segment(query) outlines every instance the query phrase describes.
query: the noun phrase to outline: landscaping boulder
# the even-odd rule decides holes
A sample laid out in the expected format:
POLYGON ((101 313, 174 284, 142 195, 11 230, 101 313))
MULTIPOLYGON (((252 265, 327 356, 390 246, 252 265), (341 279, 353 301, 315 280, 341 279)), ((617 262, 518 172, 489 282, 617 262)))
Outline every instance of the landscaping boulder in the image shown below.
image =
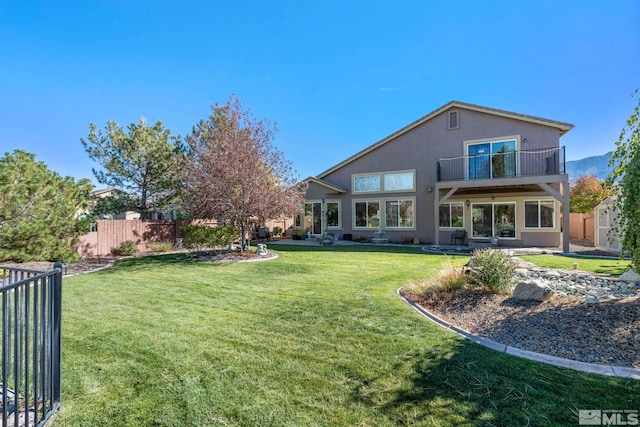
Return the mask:
POLYGON ((636 272, 633 270, 628 270, 620 276, 619 276, 618 280, 620 281, 635 282, 640 282, 640 275, 636 272))
POLYGON ((597 304, 599 301, 597 297, 593 296, 589 296, 585 298, 584 303, 585 304, 597 304))
POLYGON ((538 281, 533 280, 531 281, 525 281, 518 283, 513 291, 512 297, 518 301, 538 301, 540 302, 545 301, 552 297, 554 292, 549 287, 538 281))

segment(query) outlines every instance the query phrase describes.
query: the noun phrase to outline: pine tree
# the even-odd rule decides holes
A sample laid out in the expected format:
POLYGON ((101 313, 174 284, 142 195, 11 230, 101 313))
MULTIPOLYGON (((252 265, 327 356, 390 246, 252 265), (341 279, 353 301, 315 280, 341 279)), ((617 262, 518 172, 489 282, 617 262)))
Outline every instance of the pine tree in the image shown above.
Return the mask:
POLYGON ((72 261, 78 258, 72 247, 78 236, 88 231, 88 222, 78 217, 78 213, 87 206, 92 187, 89 180, 81 180, 77 182, 71 177, 62 177, 58 174, 49 170, 43 162, 36 161, 34 154, 21 150, 16 150, 12 153, 6 153, 0 160, 0 260, 13 260, 22 262, 31 260, 72 261))

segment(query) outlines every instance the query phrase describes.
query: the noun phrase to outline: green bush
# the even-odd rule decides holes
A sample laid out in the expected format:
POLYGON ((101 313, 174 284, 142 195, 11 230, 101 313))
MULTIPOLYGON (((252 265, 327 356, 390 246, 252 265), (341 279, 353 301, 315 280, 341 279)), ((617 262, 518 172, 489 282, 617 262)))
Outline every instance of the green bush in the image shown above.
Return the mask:
POLYGON ((513 282, 513 276, 516 266, 515 262, 505 253, 494 249, 489 248, 474 251, 470 263, 472 267, 469 277, 470 283, 492 293, 510 293, 513 282))
POLYGON ((223 247, 228 248, 239 236, 238 230, 232 227, 225 226, 213 227, 198 225, 187 225, 180 228, 180 234, 183 240, 184 245, 188 248, 197 251, 201 251, 207 248, 216 248, 223 247))
POLYGON ((147 245, 150 250, 156 252, 167 252, 173 249, 174 245, 173 242, 169 241, 164 241, 160 242, 149 242, 147 245))
POLYGON ((134 254, 138 252, 137 246, 135 242, 131 241, 125 241, 118 247, 114 249, 113 248, 113 253, 118 256, 129 256, 134 254))

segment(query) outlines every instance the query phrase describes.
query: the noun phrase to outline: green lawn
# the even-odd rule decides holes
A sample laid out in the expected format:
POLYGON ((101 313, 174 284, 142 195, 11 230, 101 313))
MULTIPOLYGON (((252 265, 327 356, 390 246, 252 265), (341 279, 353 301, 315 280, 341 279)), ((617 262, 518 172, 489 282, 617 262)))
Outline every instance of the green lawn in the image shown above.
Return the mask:
MULTIPOLYGON (((180 254, 122 260, 110 269, 64 280, 63 313, 63 409, 54 419, 53 426, 196 426, 219 425, 271 426, 518 425, 577 425, 578 409, 640 409, 640 381, 590 375, 518 359, 475 345, 435 326, 414 311, 396 295, 396 289, 405 283, 434 275, 445 258, 440 255, 427 255, 414 248, 396 249, 366 246, 324 247, 278 246, 279 259, 264 262, 217 265, 191 260, 180 254)), ((464 264, 467 257, 453 258, 453 264, 464 264)))
POLYGON ((574 268, 574 263, 578 263, 578 269, 584 271, 611 275, 616 277, 620 275, 630 268, 630 262, 627 260, 611 259, 591 257, 576 257, 556 255, 532 255, 528 256, 518 256, 525 261, 531 262, 543 268, 556 268, 569 270, 574 268))

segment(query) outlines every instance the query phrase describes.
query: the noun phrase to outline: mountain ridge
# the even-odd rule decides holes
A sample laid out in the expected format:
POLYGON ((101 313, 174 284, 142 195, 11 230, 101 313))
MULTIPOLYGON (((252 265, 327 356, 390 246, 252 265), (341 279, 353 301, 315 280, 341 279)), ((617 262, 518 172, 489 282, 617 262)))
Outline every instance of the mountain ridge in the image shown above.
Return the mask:
POLYGON ((596 176, 599 180, 605 180, 612 169, 609 165, 609 163, 612 152, 609 152, 605 154, 597 156, 592 156, 577 160, 567 161, 565 163, 565 168, 566 172, 569 176, 569 182, 574 183, 580 176, 591 175, 596 176))

